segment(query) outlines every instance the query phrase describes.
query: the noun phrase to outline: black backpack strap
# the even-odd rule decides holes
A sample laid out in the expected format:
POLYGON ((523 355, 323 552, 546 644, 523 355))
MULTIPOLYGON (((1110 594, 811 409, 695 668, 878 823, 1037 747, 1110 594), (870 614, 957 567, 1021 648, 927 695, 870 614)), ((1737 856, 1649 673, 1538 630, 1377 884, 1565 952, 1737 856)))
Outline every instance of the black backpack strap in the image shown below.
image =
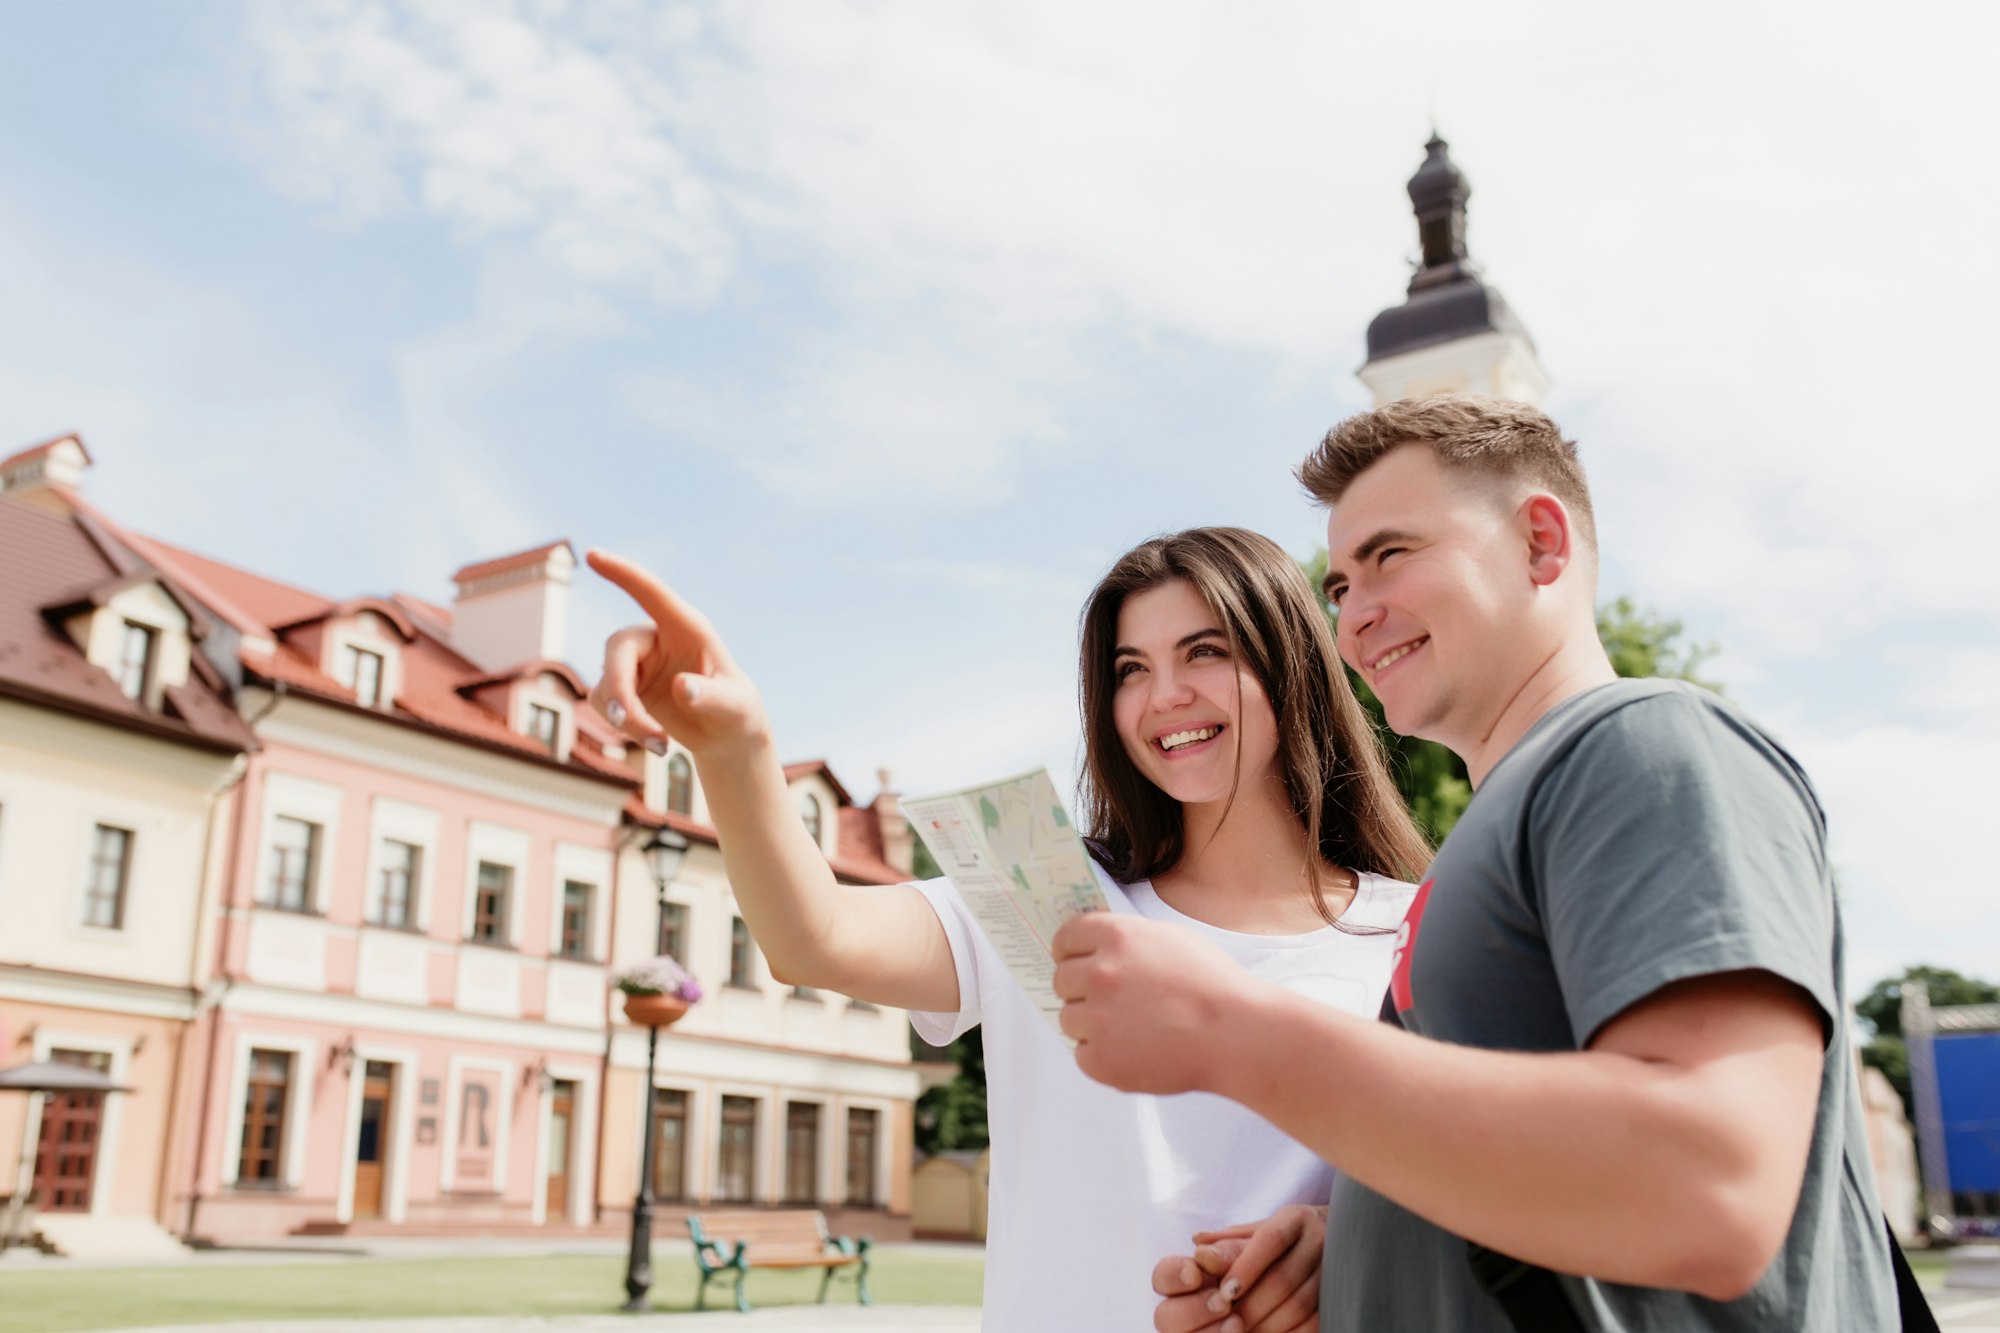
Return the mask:
POLYGON ((1940 1329, 1916 1280, 1893 1230, 1885 1216, 1884 1225, 1887 1234, 1895 1280, 1903 1333, 1940 1333, 1940 1329))
POLYGON ((1556 1274, 1547 1268, 1532 1265, 1468 1241, 1468 1258, 1478 1284, 1500 1304, 1516 1333, 1588 1333, 1556 1274))

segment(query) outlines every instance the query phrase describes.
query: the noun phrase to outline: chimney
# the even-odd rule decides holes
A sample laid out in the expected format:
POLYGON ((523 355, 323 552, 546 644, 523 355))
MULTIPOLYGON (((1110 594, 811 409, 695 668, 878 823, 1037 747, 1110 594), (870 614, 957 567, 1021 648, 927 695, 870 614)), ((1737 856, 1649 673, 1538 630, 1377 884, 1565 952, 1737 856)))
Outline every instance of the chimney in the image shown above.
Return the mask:
POLYGON ((452 576, 457 590, 452 609, 452 647, 478 665, 496 671, 538 660, 564 660, 569 588, 577 559, 568 541, 562 540, 526 551, 464 567, 452 576))
POLYGON ((79 435, 72 433, 29 448, 0 461, 0 493, 65 515, 70 509, 62 491, 80 491, 84 472, 93 463, 79 435))
POLYGON ((880 789, 872 807, 879 824, 884 860, 906 875, 913 872, 914 833, 901 810, 899 794, 892 789, 892 771, 885 767, 876 770, 880 789))

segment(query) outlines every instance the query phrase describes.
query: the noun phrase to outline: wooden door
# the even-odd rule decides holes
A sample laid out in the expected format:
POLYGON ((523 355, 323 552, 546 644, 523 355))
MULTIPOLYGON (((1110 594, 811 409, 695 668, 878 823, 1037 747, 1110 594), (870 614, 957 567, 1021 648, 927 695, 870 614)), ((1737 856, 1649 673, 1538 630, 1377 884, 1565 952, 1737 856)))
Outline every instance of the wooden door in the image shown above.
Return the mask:
MULTIPOLYGON (((52 1212, 88 1212, 91 1205, 99 1137, 102 1125, 104 1093, 58 1093, 45 1096, 33 1175, 33 1187, 42 1210, 52 1212)), ((108 1071, 110 1058, 102 1053, 56 1049, 51 1052, 51 1061, 108 1071)))
POLYGON ((393 1091, 393 1066, 385 1062, 368 1061, 365 1068, 354 1170, 352 1216, 356 1219, 375 1219, 381 1216, 382 1182, 389 1136, 389 1117, 393 1091))
POLYGON ((559 1080, 552 1083, 544 1224, 560 1224, 568 1221, 576 1086, 573 1081, 559 1080))

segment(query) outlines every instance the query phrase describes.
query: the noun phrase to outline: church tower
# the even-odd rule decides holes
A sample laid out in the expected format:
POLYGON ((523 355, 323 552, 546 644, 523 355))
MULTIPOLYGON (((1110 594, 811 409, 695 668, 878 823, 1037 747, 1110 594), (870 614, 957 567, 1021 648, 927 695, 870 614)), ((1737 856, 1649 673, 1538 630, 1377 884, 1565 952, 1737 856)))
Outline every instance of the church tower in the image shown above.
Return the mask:
POLYGON ((1440 392, 1458 392, 1504 397, 1539 405, 1550 385, 1527 330, 1496 289, 1482 281, 1466 246, 1466 205, 1472 191, 1465 176, 1449 158, 1447 142, 1433 132, 1425 160, 1408 184, 1422 247, 1421 265, 1411 280, 1404 303, 1378 313, 1367 330, 1368 359, 1358 372, 1379 405, 1401 398, 1440 392))

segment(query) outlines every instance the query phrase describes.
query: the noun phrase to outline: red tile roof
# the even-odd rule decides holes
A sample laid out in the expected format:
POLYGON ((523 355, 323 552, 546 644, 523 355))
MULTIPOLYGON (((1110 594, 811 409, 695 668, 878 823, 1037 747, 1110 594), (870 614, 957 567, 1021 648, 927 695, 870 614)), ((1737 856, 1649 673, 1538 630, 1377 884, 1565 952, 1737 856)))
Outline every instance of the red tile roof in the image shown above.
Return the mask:
POLYGON ((38 455, 49 451, 66 442, 74 442, 83 453, 86 463, 92 461, 88 450, 79 434, 73 432, 58 436, 33 446, 28 447, 0 460, 0 470, 4 470, 38 455))
POLYGON ((209 749, 240 751, 254 746, 253 736, 218 689, 213 674, 196 668, 186 684, 166 690, 159 713, 125 696, 105 669, 92 665, 70 637, 44 613, 47 608, 83 604, 109 586, 149 576, 159 580, 177 600, 189 600, 162 571, 144 574, 134 554, 117 546, 74 514, 65 515, 0 497, 0 606, 0 694, 209 749))
POLYGON ((539 564, 557 549, 567 549, 574 561, 576 552, 567 539, 560 539, 533 549, 464 566, 452 576, 454 583, 460 583, 501 573, 516 568, 539 564))
POLYGON ((804 776, 817 774, 832 787, 840 804, 846 806, 853 804, 852 796, 833 773, 825 759, 814 759, 784 765, 784 775, 788 783, 804 776))
MULTIPOLYGON (((865 884, 886 885, 909 882, 912 876, 881 859, 878 836, 872 849, 865 841, 858 828, 851 827, 850 814, 874 822, 873 810, 842 808, 837 852, 827 860, 839 879, 865 884)), ((633 822, 649 828, 669 827, 694 840, 719 846, 719 835, 713 827, 685 816, 650 808, 636 792, 626 803, 625 817, 633 822)))

